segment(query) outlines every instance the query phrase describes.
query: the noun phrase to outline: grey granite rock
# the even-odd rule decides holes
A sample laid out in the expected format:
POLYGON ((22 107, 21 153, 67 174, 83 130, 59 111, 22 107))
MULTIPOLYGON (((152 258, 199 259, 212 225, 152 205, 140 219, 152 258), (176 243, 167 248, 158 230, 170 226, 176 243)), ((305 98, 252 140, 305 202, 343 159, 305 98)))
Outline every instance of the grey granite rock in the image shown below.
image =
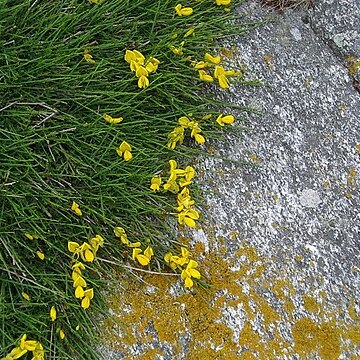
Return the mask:
POLYGON ((360 2, 356 0, 322 0, 314 2, 314 8, 310 11, 309 16, 311 27, 319 37, 329 45, 339 55, 343 57, 351 55, 359 57, 360 55, 360 2))

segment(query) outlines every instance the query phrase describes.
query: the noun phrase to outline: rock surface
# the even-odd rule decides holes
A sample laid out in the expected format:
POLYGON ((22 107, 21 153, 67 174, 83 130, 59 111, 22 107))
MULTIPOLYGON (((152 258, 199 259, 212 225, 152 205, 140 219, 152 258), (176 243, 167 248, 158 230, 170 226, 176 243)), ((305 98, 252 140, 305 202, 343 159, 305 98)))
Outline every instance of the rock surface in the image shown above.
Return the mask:
MULTIPOLYGON (((202 176, 200 183, 206 195, 203 228, 192 232, 191 244, 203 243, 203 258, 212 249, 223 253, 230 269, 224 272, 223 287, 210 302, 211 312, 204 307, 197 313, 198 321, 190 319, 191 311, 197 311, 182 297, 176 298, 187 317, 179 317, 185 324, 183 328, 170 330, 184 334, 178 338, 179 347, 173 345, 174 337, 165 341, 155 314, 150 331, 157 333, 147 345, 153 352, 144 354, 141 335, 130 350, 108 351, 106 346, 101 351, 105 359, 273 359, 351 359, 360 356, 359 339, 359 313, 360 207, 358 186, 360 166, 360 98, 343 63, 344 55, 359 55, 359 4, 349 0, 342 2, 322 0, 311 11, 291 10, 282 15, 263 8, 251 0, 237 10, 253 17, 269 16, 274 21, 237 40, 238 54, 233 61, 247 65, 252 71, 250 77, 261 79, 266 86, 258 88, 233 86, 227 97, 237 104, 254 106, 262 114, 248 113, 243 124, 250 129, 239 137, 229 133, 224 141, 215 144, 219 156, 201 160, 202 176), (195 328, 200 322, 201 313, 212 321, 202 320, 203 332, 220 331, 216 324, 223 323, 229 331, 219 344, 216 337, 201 337, 195 328), (213 316, 215 304, 220 297, 224 306, 213 316), (242 273, 234 280, 229 270, 242 273), (202 338, 196 341, 189 340, 195 334, 202 338)), ((154 306, 151 288, 147 294, 149 307, 154 306)), ((161 297, 158 306, 167 306, 166 299, 161 297)), ((182 292, 173 286, 172 294, 182 292)), ((211 256, 209 263, 220 260, 211 256)), ((170 306, 168 312, 177 312, 170 306)))

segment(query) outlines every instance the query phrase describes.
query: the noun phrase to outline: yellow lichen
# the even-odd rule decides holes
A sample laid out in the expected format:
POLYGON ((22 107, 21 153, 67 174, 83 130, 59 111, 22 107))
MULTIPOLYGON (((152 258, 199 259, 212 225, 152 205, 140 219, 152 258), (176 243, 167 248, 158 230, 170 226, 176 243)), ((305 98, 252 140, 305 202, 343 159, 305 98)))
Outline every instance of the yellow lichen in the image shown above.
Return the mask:
MULTIPOLYGON (((337 359, 343 351, 350 349, 359 342, 359 328, 353 324, 341 323, 336 322, 337 315, 323 309, 326 295, 323 291, 318 293, 322 300, 318 302, 309 295, 302 294, 304 306, 315 318, 299 317, 294 299, 298 294, 290 280, 284 275, 273 278, 266 273, 270 259, 260 256, 254 247, 245 245, 237 250, 229 261, 217 252, 205 252, 204 244, 198 243, 191 248, 195 258, 201 258, 200 266, 206 280, 211 286, 207 289, 197 286, 191 291, 179 290, 176 277, 147 274, 143 277, 144 283, 127 277, 123 287, 109 293, 108 305, 117 315, 104 320, 102 336, 108 347, 122 351, 130 359, 134 358, 130 347, 141 341, 143 351, 138 358, 153 360, 161 352, 153 347, 154 341, 167 342, 175 355, 182 352, 182 338, 187 337, 187 358, 192 360, 201 359, 247 359, 266 360, 298 355, 302 358, 311 358, 316 354, 323 359, 328 360, 337 359), (235 341, 234 329, 224 321, 224 311, 237 311, 244 324, 238 329, 238 341, 235 341), (292 342, 284 338, 279 323, 294 323, 291 328, 292 342), (269 290, 278 301, 274 303, 263 292, 269 290), (232 266, 240 270, 231 270, 232 266), (247 283, 247 291, 243 285, 247 283), (322 303, 322 311, 318 311, 322 303)), ((125 276, 118 274, 119 279, 125 276)))

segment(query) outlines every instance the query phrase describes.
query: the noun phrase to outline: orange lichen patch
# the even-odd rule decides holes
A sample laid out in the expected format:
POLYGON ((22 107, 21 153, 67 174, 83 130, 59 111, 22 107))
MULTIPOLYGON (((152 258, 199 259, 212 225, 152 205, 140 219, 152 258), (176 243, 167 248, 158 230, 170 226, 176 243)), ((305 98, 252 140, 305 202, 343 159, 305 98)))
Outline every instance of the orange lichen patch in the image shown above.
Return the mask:
POLYGON ((292 333, 294 341, 294 351, 298 354, 303 356, 317 353, 322 359, 337 360, 341 354, 340 347, 340 330, 335 323, 326 322, 318 324, 309 318, 302 318, 297 320, 292 328, 292 333))
POLYGON ((357 325, 353 325, 346 328, 342 335, 344 339, 348 339, 354 346, 359 346, 360 344, 360 326, 358 323, 357 325))
MULTIPOLYGON (((244 246, 238 250, 233 258, 227 260, 217 252, 205 252, 205 246, 197 242, 190 250, 196 259, 200 257, 199 268, 210 288, 195 286, 191 291, 185 290, 177 277, 147 274, 143 277, 144 283, 127 278, 122 289, 112 289, 108 296, 108 305, 117 315, 103 321, 102 341, 110 348, 120 350, 130 359, 135 358, 131 351, 140 342, 142 351, 136 358, 154 360, 161 354, 161 349, 154 349, 154 343, 159 342, 170 348, 175 356, 182 353, 185 345, 187 359, 222 359, 226 360, 245 359, 269 360, 297 354, 304 358, 311 358, 315 353, 324 360, 337 358, 343 351, 347 351, 359 343, 359 328, 352 323, 336 322, 339 316, 324 309, 322 305, 322 312, 312 311, 311 317, 300 318, 296 310, 302 306, 292 300, 300 297, 291 283, 284 274, 276 278, 266 273, 270 260, 259 255, 254 247, 244 246), (293 339, 284 338, 281 325, 287 324, 293 339), (225 318, 231 318, 230 323, 226 322, 225 318)), ((304 307, 314 310, 319 304, 308 295, 303 295, 304 307)), ((321 304, 325 303, 326 294, 319 292, 322 297, 321 304)))
POLYGON ((308 311, 316 314, 319 313, 320 309, 320 305, 315 298, 312 297, 308 295, 306 295, 302 297, 304 309, 308 311))

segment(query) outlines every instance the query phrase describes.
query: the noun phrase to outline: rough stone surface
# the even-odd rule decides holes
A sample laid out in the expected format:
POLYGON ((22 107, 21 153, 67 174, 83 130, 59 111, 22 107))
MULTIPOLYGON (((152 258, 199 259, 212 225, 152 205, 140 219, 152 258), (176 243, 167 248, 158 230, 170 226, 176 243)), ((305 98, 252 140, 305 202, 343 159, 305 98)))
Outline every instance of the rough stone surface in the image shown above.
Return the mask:
MULTIPOLYGON (((352 1, 340 1, 320 0, 315 9, 309 12, 291 10, 282 15, 261 8, 252 0, 237 10, 253 17, 270 16, 274 21, 239 39, 237 43, 238 55, 233 61, 239 64, 245 63, 251 70, 250 77, 262 80, 265 86, 258 88, 233 86, 227 96, 238 105, 251 105, 261 113, 247 113, 244 123, 236 123, 251 129, 240 136, 229 133, 222 142, 213 143, 219 156, 202 159, 199 165, 202 169, 201 185, 206 195, 206 205, 202 210, 204 217, 203 228, 192 232, 192 242, 203 242, 206 250, 221 248, 218 239, 223 239, 233 271, 244 266, 243 257, 236 258, 236 251, 245 243, 254 248, 266 260, 262 275, 251 282, 246 276, 241 283, 243 294, 250 294, 253 287, 280 316, 276 323, 277 330, 283 341, 294 342, 294 324, 304 324, 299 320, 304 319, 335 328, 337 320, 347 324, 359 323, 360 245, 359 159, 360 155, 360 99, 342 62, 342 54, 358 54, 359 43, 356 13, 359 4, 352 1), (282 310, 282 305, 265 284, 272 284, 273 279, 289 281, 293 290, 291 297, 294 308, 290 313, 282 310), (316 304, 322 304, 322 310, 310 312, 311 306, 305 304, 310 293, 316 304), (330 41, 334 43, 339 52, 328 46, 330 41), (345 5, 354 5, 351 11, 345 5), (311 23, 305 21, 310 15, 311 23)), ((237 308, 229 307, 223 310, 223 321, 232 330, 234 343, 240 342, 247 321, 261 338, 271 338, 273 332, 263 325, 262 314, 249 320, 241 304, 237 308)), ((274 358, 283 359, 330 359, 349 359, 353 356, 360 356, 359 346, 336 353, 327 350, 326 345, 315 344, 314 351, 292 354, 285 350, 274 358), (315 346, 324 346, 317 353, 315 346)), ((181 352, 175 352, 164 343, 165 353, 144 359, 197 359, 187 355, 189 342, 185 339, 181 352)), ((326 331, 320 343, 346 342, 338 336, 333 338, 326 331)), ((105 359, 124 359, 123 354, 102 350, 105 359)), ((227 359, 220 345, 216 350, 219 359, 227 359)), ((237 358, 251 359, 240 350, 237 358)), ((143 358, 134 350, 134 358, 143 358)), ((252 350, 250 345, 241 349, 252 350)))
POLYGON ((321 39, 331 46, 334 51, 344 57, 351 55, 359 57, 360 55, 360 2, 355 0, 323 0, 314 2, 314 7, 310 12, 309 17, 312 29, 321 37, 321 39))

